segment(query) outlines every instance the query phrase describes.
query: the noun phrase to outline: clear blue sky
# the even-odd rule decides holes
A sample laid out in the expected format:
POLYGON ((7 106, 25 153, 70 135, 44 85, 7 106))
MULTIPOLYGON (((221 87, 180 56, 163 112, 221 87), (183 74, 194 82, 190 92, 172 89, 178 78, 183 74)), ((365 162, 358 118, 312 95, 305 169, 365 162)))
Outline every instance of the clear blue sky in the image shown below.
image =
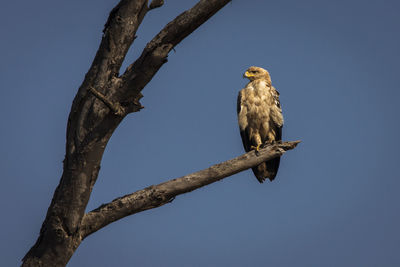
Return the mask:
MULTIPOLYGON (((396 0, 298 1, 243 1, 235 0, 179 45, 159 72, 143 92, 145 109, 126 118, 112 137, 104 155, 101 172, 88 206, 89 210, 120 196, 166 180, 187 174, 239 155, 243 152, 236 117, 236 94, 247 82, 241 78, 244 70, 253 64, 270 70, 274 87, 280 91, 285 121, 283 140, 303 140, 298 148, 283 157, 277 180, 260 185, 249 170, 191 193, 179 197, 171 204, 126 218, 105 228, 86 239, 70 261, 69 266, 345 266, 400 266, 400 207, 399 143, 400 5, 396 0)), ((118 2, 109 0, 33 1, 23 0, 4 3, 0 11, 1 42, 0 83, 1 153, 0 157, 2 218, 0 222, 0 250, 2 266, 16 266, 35 241, 61 173, 64 154, 66 123, 72 100, 96 52, 109 11, 118 2)), ((125 61, 129 64, 138 56, 146 43, 169 21, 196 1, 166 1, 164 6, 148 14, 138 32, 138 37, 125 61)))

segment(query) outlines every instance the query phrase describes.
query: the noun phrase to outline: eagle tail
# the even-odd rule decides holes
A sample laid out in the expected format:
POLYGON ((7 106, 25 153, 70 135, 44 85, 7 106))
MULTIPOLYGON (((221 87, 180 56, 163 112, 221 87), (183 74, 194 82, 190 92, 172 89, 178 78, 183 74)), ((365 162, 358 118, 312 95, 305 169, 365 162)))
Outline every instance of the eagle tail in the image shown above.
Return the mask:
POLYGON ((274 180, 277 174, 280 163, 280 157, 278 157, 266 162, 264 162, 257 166, 253 168, 252 169, 254 174, 259 182, 262 183, 268 178, 271 182, 272 181, 274 180))

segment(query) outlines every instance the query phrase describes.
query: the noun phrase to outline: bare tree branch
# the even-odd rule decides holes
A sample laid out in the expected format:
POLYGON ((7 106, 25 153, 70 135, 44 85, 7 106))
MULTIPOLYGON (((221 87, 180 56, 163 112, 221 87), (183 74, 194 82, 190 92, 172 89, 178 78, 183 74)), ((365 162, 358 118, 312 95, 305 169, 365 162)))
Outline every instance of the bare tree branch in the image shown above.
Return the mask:
POLYGON ((117 93, 116 99, 126 98, 131 99, 137 102, 141 91, 158 71, 163 64, 167 62, 168 53, 178 44, 223 7, 232 0, 201 0, 194 6, 181 14, 163 28, 145 47, 141 55, 134 63, 130 65, 122 76, 121 76, 123 83, 117 93))
POLYGON ((247 169, 254 167, 265 161, 281 156, 288 150, 294 149, 300 141, 295 141, 291 142, 286 142, 278 144, 268 145, 257 153, 253 151, 227 161, 212 166, 206 169, 150 187, 116 199, 109 203, 103 205, 84 215, 80 229, 82 238, 84 238, 109 224, 127 216, 146 210, 158 207, 171 202, 176 196, 186 193, 215 182, 247 169))

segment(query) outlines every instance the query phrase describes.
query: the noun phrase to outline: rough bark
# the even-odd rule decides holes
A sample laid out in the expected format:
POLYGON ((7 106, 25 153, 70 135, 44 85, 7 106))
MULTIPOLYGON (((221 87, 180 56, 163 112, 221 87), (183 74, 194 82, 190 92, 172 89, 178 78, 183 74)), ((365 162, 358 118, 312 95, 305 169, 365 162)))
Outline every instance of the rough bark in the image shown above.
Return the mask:
POLYGON ((117 126, 128 113, 139 111, 142 107, 139 102, 141 96, 141 91, 165 62, 169 51, 177 44, 230 1, 228 0, 202 0, 191 9, 183 13, 167 25, 146 47, 141 56, 123 75, 119 77, 119 71, 128 50, 134 41, 137 30, 147 12, 162 5, 164 1, 153 1, 149 6, 146 0, 121 0, 111 12, 103 30, 104 34, 99 48, 92 64, 74 99, 68 120, 67 129, 66 152, 61 180, 56 189, 45 219, 41 228, 39 238, 23 259, 23 266, 65 266, 68 261, 82 240, 79 229, 94 184, 97 178, 103 153, 109 139, 117 126), (111 107, 117 107, 117 112, 111 107))

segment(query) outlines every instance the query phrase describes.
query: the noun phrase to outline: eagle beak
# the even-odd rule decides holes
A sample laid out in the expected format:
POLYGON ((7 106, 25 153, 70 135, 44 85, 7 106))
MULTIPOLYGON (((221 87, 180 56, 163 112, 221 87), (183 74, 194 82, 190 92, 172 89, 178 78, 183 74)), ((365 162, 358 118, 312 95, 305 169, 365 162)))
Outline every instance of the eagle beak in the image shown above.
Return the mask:
POLYGON ((244 74, 243 74, 244 79, 245 78, 248 78, 255 75, 250 74, 247 70, 244 74))

